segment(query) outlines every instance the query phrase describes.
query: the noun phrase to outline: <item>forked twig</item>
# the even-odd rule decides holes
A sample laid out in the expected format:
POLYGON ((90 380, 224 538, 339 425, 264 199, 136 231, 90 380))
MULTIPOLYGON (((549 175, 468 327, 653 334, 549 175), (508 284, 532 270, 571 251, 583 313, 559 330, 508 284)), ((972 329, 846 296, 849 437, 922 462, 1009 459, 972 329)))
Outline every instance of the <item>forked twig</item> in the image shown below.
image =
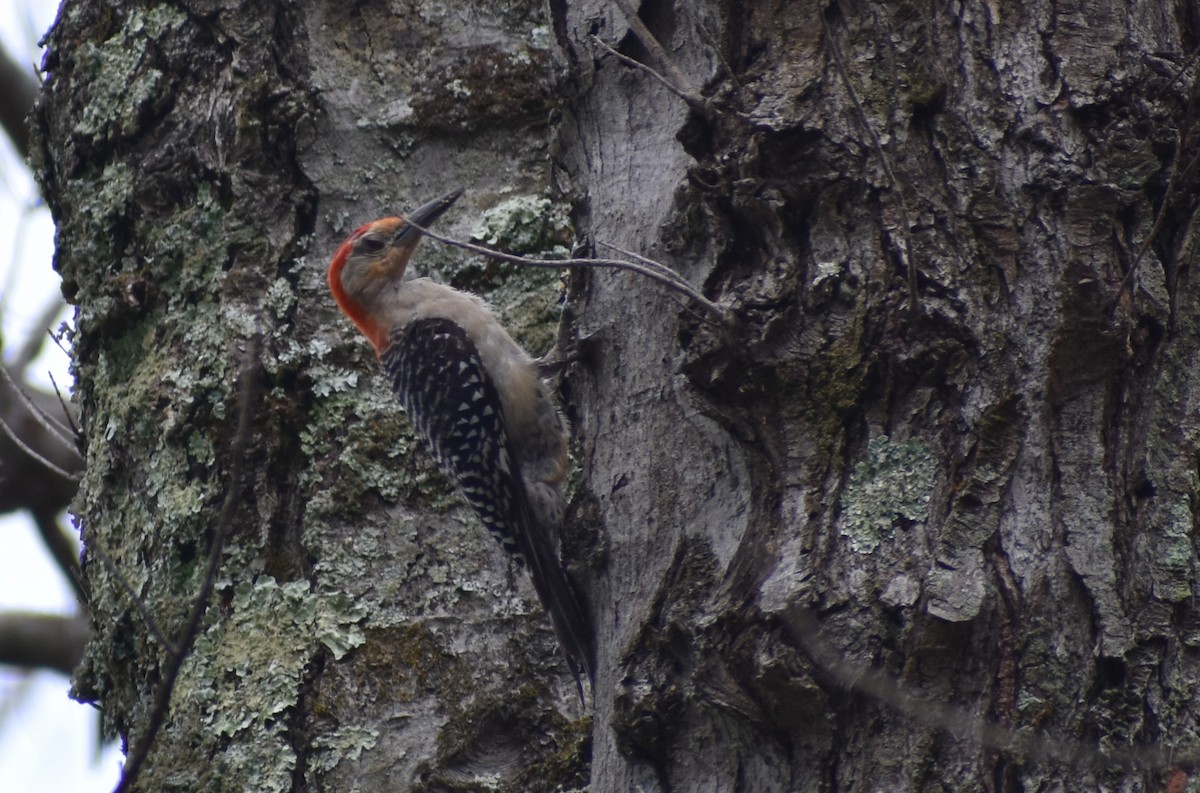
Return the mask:
POLYGON ((69 433, 69 429, 50 416, 28 396, 18 383, 14 379, 6 366, 0 365, 0 374, 8 384, 18 395, 25 406, 41 426, 57 440, 74 454, 78 455, 75 436, 69 433))
POLYGON ((501 252, 439 234, 414 223, 410 219, 409 224, 426 236, 438 242, 499 260, 523 266, 553 269, 586 268, 591 267, 621 269, 635 272, 683 294, 704 308, 722 324, 729 322, 730 316, 728 311, 705 297, 696 290, 684 279, 666 266, 640 256, 635 257, 651 263, 647 264, 613 259, 577 259, 573 258, 552 260, 536 259, 501 252))

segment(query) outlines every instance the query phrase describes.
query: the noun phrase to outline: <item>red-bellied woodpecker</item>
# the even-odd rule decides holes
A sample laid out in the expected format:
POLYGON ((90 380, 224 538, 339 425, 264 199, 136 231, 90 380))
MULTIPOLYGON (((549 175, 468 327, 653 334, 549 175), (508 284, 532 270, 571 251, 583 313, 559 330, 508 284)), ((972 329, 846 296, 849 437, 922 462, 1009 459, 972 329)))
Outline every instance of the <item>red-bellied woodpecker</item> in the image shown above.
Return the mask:
MULTIPOLYGON (((387 217, 361 226, 340 245, 328 269, 329 286, 339 307, 371 341, 408 416, 440 466, 489 531, 521 563, 528 565, 536 592, 547 612, 578 683, 580 668, 594 681, 591 624, 558 558, 558 537, 565 510, 564 485, 567 468, 566 427, 529 355, 506 332, 482 299, 425 278, 403 279, 408 262, 422 235, 405 217, 387 217)), ((408 217, 422 228, 444 213, 463 192, 458 189, 415 210, 408 217)))

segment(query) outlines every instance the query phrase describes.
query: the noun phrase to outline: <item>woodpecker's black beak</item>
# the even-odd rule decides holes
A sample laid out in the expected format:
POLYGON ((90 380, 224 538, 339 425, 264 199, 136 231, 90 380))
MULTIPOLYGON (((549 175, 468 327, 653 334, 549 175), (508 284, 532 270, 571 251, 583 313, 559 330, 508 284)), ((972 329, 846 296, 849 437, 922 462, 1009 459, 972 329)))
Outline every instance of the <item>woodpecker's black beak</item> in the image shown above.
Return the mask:
POLYGON ((392 245, 413 244, 421 237, 420 233, 414 226, 428 227, 450 208, 465 190, 460 187, 441 197, 429 202, 409 213, 406 217, 407 222, 400 227, 392 241, 392 245))

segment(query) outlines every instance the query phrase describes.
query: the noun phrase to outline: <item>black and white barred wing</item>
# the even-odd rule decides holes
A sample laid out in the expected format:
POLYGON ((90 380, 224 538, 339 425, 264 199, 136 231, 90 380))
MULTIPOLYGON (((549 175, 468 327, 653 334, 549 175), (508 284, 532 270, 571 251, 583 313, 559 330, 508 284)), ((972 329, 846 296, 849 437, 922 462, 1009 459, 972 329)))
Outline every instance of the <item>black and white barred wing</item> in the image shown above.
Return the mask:
POLYGON ((497 390, 486 372, 474 344, 463 329, 448 319, 435 318, 413 321, 394 335, 382 358, 394 389, 414 426, 443 472, 450 478, 490 532, 506 550, 523 560, 525 550, 512 520, 517 485, 497 390))
POLYGON ((556 535, 536 521, 510 447, 498 392, 467 332, 450 319, 430 318, 414 321, 395 333, 381 358, 395 390, 412 423, 438 463, 492 535, 522 563, 528 565, 536 592, 550 615, 556 633, 577 677, 580 666, 592 678, 593 649, 589 622, 558 558, 556 535))

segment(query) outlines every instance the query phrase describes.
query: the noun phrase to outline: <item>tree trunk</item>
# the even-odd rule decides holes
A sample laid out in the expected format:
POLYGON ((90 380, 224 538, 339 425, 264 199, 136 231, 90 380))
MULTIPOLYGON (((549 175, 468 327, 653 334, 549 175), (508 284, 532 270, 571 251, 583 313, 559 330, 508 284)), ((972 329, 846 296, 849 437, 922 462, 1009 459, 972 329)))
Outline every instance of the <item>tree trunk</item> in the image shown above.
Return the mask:
MULTIPOLYGON (((93 636, 75 686, 138 751, 178 645, 189 650, 137 787, 146 790, 513 790, 672 791, 1166 789, 1195 759, 1200 623, 1195 609, 1199 311, 1188 277, 1198 226, 1194 115, 1200 18, 1189 3, 1107 4, 644 3, 633 30, 620 2, 522 4, 192 2, 171 5, 66 3, 51 37, 33 155, 59 228, 57 263, 77 310, 75 356, 89 467, 76 507, 84 528, 93 636), (469 190, 444 230, 535 254, 570 242, 567 205, 584 250, 629 249, 671 265, 730 313, 722 324, 637 275, 586 270, 572 276, 559 338, 579 355, 561 382, 579 469, 563 550, 594 610, 599 660, 591 719, 584 717, 531 589, 434 471, 367 350, 328 300, 323 267, 342 236, 363 221, 404 210, 461 184, 469 190), (213 596, 191 648, 184 625, 203 586, 214 536, 226 538, 213 596), (236 429, 249 393, 250 430, 236 429)), ((548 347, 557 313, 557 278, 501 268, 426 242, 415 265, 460 287, 488 293, 535 353, 548 347)))
POLYGON ((1198 305, 1188 277, 1198 231, 1195 115, 1198 19, 1194 5, 838 3, 642 4, 639 16, 666 54, 665 63, 613 3, 555 3, 564 49, 579 89, 562 158, 574 188, 587 194, 577 231, 591 241, 638 251, 673 266, 734 314, 731 328, 715 327, 632 276, 579 278, 577 335, 595 352, 567 383, 584 464, 582 487, 603 539, 592 574, 601 650, 592 775, 593 791, 672 791, 1165 789, 1174 764, 1195 757, 1197 716, 1196 499, 1198 305), (654 69, 678 90, 605 54, 596 37, 654 69))
MULTIPOLYGON (((549 790, 586 781, 586 722, 530 586, 457 500, 417 444, 369 349, 333 307, 323 273, 337 242, 361 222, 408 209, 458 183, 472 187, 446 228, 465 237, 473 226, 517 249, 553 248, 571 240, 565 210, 544 199, 553 87, 548 36, 537 4, 431 6, 198 1, 173 4, 67 2, 50 36, 35 162, 59 227, 57 262, 67 295, 77 306, 74 366, 88 452, 87 476, 76 505, 86 545, 93 637, 76 679, 77 696, 101 705, 106 729, 127 739, 132 757, 141 752, 176 648, 188 652, 136 788, 150 791, 467 789, 489 778, 520 789, 549 790), (204 583, 214 537, 226 534, 222 565, 193 648, 184 627, 204 583), (249 437, 238 437, 240 373, 251 380, 249 437), (245 488, 230 519, 220 517, 241 466, 245 488), (240 464, 230 452, 241 440, 250 448, 240 464)), ((417 265, 467 286, 505 287, 499 305, 532 346, 548 345, 557 321, 558 276, 523 273, 508 279, 462 254, 426 245, 417 265)))

